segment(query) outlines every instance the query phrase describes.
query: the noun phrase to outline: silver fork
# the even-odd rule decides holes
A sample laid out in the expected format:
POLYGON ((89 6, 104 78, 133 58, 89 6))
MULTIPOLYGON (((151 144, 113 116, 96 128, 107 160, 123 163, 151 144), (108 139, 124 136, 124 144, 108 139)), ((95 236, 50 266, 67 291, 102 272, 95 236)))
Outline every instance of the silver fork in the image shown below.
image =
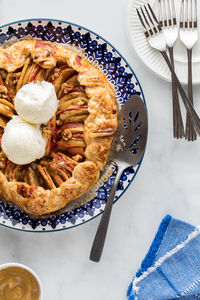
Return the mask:
MULTIPOLYGON (((174 0, 158 0, 158 20, 162 28, 165 38, 169 53, 170 57, 170 61, 174 69, 174 61, 173 48, 176 41, 178 37, 178 32, 176 16, 174 2, 174 0)), ((173 115, 173 134, 175 138, 180 138, 184 137, 184 129, 181 112, 178 95, 178 92, 174 78, 173 74, 172 77, 172 93, 173 115)))
POLYGON ((140 7, 137 11, 140 20, 144 30, 144 33, 151 47, 159 51, 165 60, 171 72, 174 77, 176 84, 182 99, 186 109, 191 119, 191 121, 198 135, 200 135, 200 120, 196 112, 193 107, 193 106, 185 92, 175 72, 166 52, 166 43, 164 35, 161 26, 158 21, 149 3, 143 7, 140 7))
MULTIPOLYGON (((188 96, 192 104, 193 102, 193 98, 192 77, 192 51, 193 47, 197 41, 198 39, 197 18, 197 0, 182 0, 181 4, 180 21, 180 29, 179 33, 180 39, 185 46, 187 50, 188 62, 188 96)), ((189 115, 187 113, 186 122, 186 139, 188 139, 188 141, 193 141, 197 139, 196 133, 193 126, 192 125, 189 115)))

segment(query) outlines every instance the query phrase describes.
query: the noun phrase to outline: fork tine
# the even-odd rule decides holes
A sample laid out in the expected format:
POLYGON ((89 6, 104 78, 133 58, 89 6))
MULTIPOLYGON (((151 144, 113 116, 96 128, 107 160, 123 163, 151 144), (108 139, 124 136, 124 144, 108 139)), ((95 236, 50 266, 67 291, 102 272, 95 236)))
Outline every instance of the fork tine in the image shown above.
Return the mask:
POLYGON ((180 28, 183 28, 184 26, 184 0, 182 0, 181 3, 180 19, 180 28))
POLYGON ((189 28, 193 28, 193 0, 190 0, 190 11, 189 8, 189 3, 188 5, 188 9, 189 23, 189 28))
POLYGON ((136 7, 136 9, 137 13, 141 23, 145 30, 147 30, 146 26, 139 11, 136 7))
POLYGON ((198 24, 197 26, 197 0, 194 0, 194 28, 197 28, 198 24))
POLYGON ((158 0, 158 20, 160 25, 163 26, 163 16, 162 11, 161 0, 158 0))
POLYGON ((161 27, 166 27, 167 25, 167 21, 166 21, 167 19, 166 14, 166 10, 164 6, 165 5, 163 0, 159 0, 158 5, 159 3, 158 7, 158 11, 160 15, 161 19, 160 18, 160 23, 161 27))
POLYGON ((156 28, 156 26, 153 20, 153 17, 152 19, 148 11, 146 6, 144 6, 144 8, 148 17, 148 18, 153 26, 153 30, 155 34, 156 33, 158 32, 156 28))
POLYGON ((168 24, 167 19, 167 13, 166 4, 165 0, 162 0, 163 4, 163 14, 164 18, 163 23, 164 21, 164 25, 166 28, 168 24))
POLYGON ((171 26, 172 24, 172 15, 171 6, 169 0, 167 0, 168 14, 168 25, 171 26))
POLYGON ((173 26, 171 25, 176 25, 176 18, 174 4, 174 0, 159 0, 160 4, 160 10, 162 14, 162 26, 164 27, 173 26))
POLYGON ((144 8, 146 12, 147 16, 149 20, 153 26, 153 28, 152 28, 154 33, 157 33, 161 31, 161 29, 162 31, 161 26, 156 17, 149 3, 148 2, 147 7, 145 4, 144 8))
POLYGON ((150 35, 144 21, 142 16, 139 11, 139 9, 136 9, 139 19, 144 29, 144 33, 147 39, 148 38, 149 38, 150 35))
POLYGON ((186 1, 185 10, 185 28, 188 28, 189 26, 189 1, 188 0, 184 0, 186 1))
POLYGON ((188 0, 183 0, 184 10, 184 22, 185 28, 188 28, 188 10, 189 12, 188 5, 188 0))
POLYGON ((144 33, 147 39, 148 38, 150 38, 148 37, 153 35, 153 33, 150 26, 149 25, 148 20, 147 22, 146 17, 142 9, 142 7, 140 7, 140 10, 139 12, 139 9, 136 9, 138 16, 142 25, 144 29, 144 33), (141 11, 141 14, 140 12, 141 11))
POLYGON ((151 7, 149 3, 148 2, 148 7, 153 17, 153 18, 157 24, 158 26, 159 24, 159 23, 151 7))
POLYGON ((145 4, 143 7, 139 7, 139 9, 136 9, 138 16, 143 27, 146 38, 150 38, 149 37, 154 35, 159 32, 162 31, 161 25, 158 21, 150 5, 148 3, 147 7, 145 4))
MULTIPOLYGON (((150 30, 151 28, 151 27, 148 21, 142 8, 143 7, 140 8, 145 21, 149 28, 150 30)), ((146 7, 145 8, 146 10, 146 7)))
POLYGON ((145 5, 144 8, 147 14, 149 19, 153 26, 154 26, 154 23, 145 5))
POLYGON ((181 4, 180 21, 180 28, 197 28, 197 0, 181 0, 181 4))
MULTIPOLYGON (((144 23, 146 23, 146 24, 149 29, 148 28, 149 34, 152 36, 153 35, 155 31, 150 24, 151 22, 152 24, 152 20, 149 19, 149 22, 147 18, 149 18, 149 14, 145 15, 144 11, 142 7, 140 7, 140 8, 143 18, 144 23)), ((145 5, 144 7, 145 11, 147 11, 145 5)))
POLYGON ((174 0, 171 0, 171 2, 172 6, 171 4, 172 12, 173 25, 176 25, 177 24, 176 20, 176 16, 175 5, 174 0))

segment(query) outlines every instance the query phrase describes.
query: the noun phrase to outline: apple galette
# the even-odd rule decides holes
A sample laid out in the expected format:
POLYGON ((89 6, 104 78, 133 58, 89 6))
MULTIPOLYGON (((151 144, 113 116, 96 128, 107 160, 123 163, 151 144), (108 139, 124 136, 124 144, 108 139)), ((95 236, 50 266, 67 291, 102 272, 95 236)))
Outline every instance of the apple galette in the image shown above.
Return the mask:
POLYGON ((88 62, 82 55, 71 49, 47 41, 31 40, 22 40, 5 49, 0 49, 0 138, 1 142, 0 163, 0 195, 5 199, 14 203, 29 214, 40 215, 56 211, 65 206, 71 201, 89 190, 99 178, 99 173, 104 167, 108 157, 113 136, 117 126, 117 109, 114 90, 106 77, 99 68, 88 62), (54 104, 52 107, 49 101, 41 100, 49 97, 54 97, 54 104), (48 93, 46 85, 50 87, 48 93))

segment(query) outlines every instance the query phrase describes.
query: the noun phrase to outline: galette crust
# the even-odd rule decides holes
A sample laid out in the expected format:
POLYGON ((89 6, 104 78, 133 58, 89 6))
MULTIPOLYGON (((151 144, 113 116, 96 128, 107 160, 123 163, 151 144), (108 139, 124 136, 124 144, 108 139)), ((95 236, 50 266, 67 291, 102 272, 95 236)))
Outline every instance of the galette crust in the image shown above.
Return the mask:
POLYGON ((30 57, 43 68, 52 68, 59 62, 66 63, 78 72, 78 80, 80 84, 85 86, 86 93, 90 100, 88 106, 89 115, 85 121, 83 133, 85 142, 87 146, 85 151, 86 161, 79 164, 74 169, 71 177, 57 188, 50 190, 46 190, 40 186, 33 187, 21 182, 8 182, 4 174, 0 171, 0 193, 5 199, 14 203, 29 214, 37 215, 41 215, 56 211, 65 206, 72 200, 80 196, 87 191, 99 179, 99 173, 103 168, 106 163, 110 150, 113 135, 117 127, 117 109, 114 90, 106 77, 99 68, 92 65, 82 56, 76 52, 70 49, 47 41, 31 40, 25 40, 14 44, 6 49, 0 49, 0 68, 12 72, 23 66, 27 58, 30 57))

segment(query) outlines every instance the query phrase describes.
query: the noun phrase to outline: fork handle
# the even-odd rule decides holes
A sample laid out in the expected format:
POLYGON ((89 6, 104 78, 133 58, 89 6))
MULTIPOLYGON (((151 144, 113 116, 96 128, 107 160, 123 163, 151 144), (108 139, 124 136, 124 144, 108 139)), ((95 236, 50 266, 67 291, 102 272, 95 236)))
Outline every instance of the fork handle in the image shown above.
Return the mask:
POLYGON ((165 60, 176 82, 177 87, 181 96, 186 109, 191 119, 191 121, 198 135, 200 135, 200 120, 196 112, 193 107, 193 106, 185 92, 174 70, 170 62, 167 54, 166 51, 160 51, 160 52, 165 60))
MULTIPOLYGON (((172 92, 173 110, 173 130, 174 138, 182 138, 184 135, 184 128, 183 123, 180 106, 178 95, 178 92, 176 82, 174 77, 172 73, 172 92)), ((174 70, 174 62, 173 47, 168 47, 171 64, 174 70)))
POLYGON ((123 169, 118 169, 118 170, 114 181, 111 188, 108 200, 107 199, 106 205, 99 224, 93 243, 90 254, 90 260, 94 261, 95 262, 99 262, 101 257, 106 237, 111 213, 116 189, 118 185, 121 176, 123 172, 123 169))
MULTIPOLYGON (((190 100, 193 105, 193 94, 192 77, 192 49, 187 49, 188 63, 188 97, 190 100)), ((197 139, 197 136, 191 121, 189 114, 187 112, 186 121, 186 137, 188 140, 189 141, 193 141, 197 139)))

